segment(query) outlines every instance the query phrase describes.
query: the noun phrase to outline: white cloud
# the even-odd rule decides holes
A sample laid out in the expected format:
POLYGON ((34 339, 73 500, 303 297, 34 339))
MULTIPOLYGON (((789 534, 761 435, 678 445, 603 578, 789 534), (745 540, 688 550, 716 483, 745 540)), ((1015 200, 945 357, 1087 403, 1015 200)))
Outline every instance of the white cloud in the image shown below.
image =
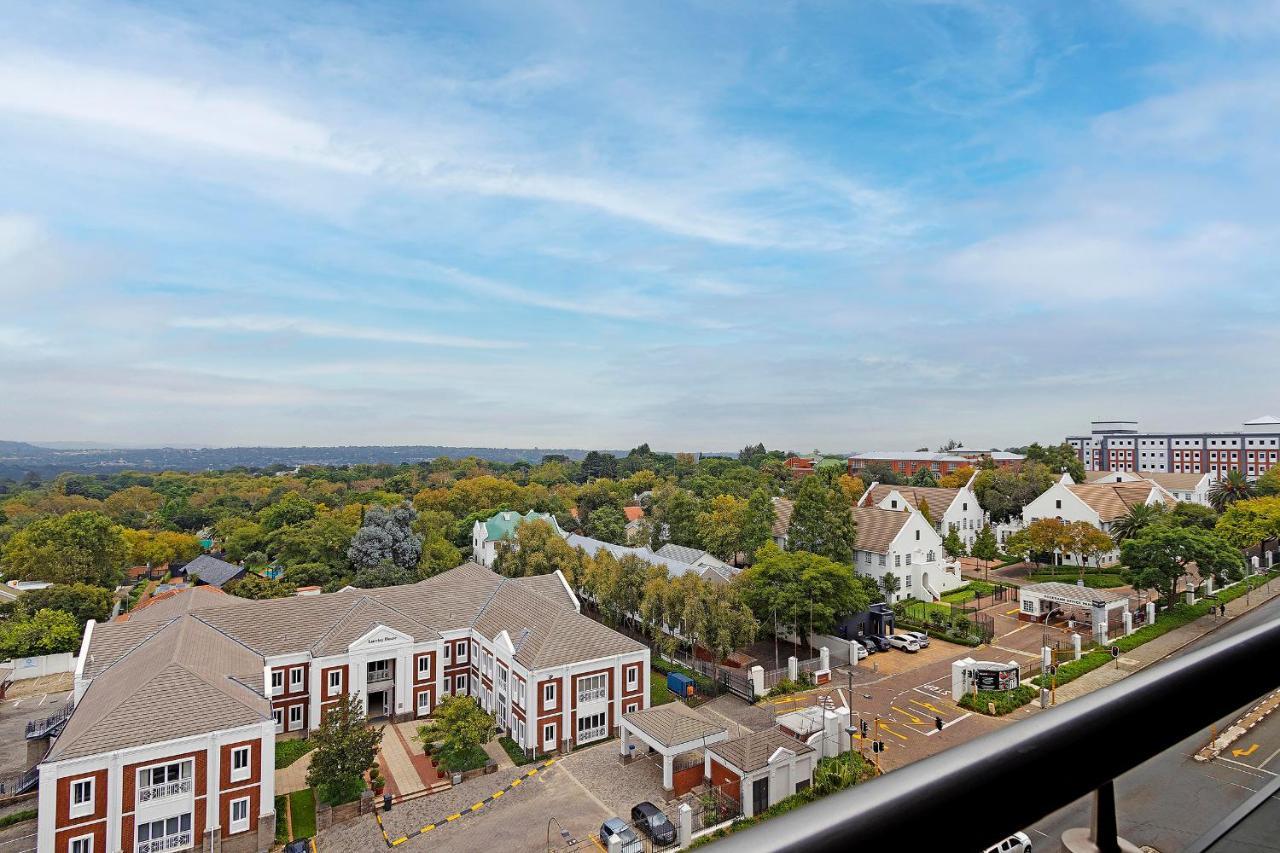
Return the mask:
POLYGON ((235 317, 205 317, 173 319, 170 323, 171 327, 237 333, 268 334, 292 334, 317 338, 398 343, 434 347, 473 349, 509 349, 523 347, 521 342, 405 331, 388 328, 341 324, 301 318, 258 316, 235 317))
POLYGON ((1280 0, 1129 0, 1130 4, 1154 20, 1190 24, 1215 36, 1247 40, 1271 37, 1280 32, 1280 0))

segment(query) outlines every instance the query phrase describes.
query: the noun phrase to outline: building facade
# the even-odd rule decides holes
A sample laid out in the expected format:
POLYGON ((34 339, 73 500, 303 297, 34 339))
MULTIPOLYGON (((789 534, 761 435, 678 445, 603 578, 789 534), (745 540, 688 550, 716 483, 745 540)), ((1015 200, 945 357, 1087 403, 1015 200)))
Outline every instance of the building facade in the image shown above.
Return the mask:
POLYGON ((545 521, 553 527, 561 537, 568 535, 560 527, 554 515, 547 513, 539 513, 532 510, 524 514, 512 511, 502 511, 483 521, 476 521, 473 526, 472 539, 472 560, 487 568, 492 568, 497 558, 497 542, 514 540, 517 527, 522 523, 537 520, 545 521))
POLYGON ((909 507, 923 512, 926 507, 939 536, 944 538, 953 530, 967 548, 972 546, 978 533, 986 522, 987 515, 982 509, 972 488, 973 478, 964 487, 954 488, 899 486, 872 484, 859 500, 858 506, 873 506, 889 510, 899 510, 909 507))
POLYGON ((886 466, 895 473, 909 477, 922 470, 929 470, 936 476, 945 476, 965 467, 976 468, 988 459, 999 468, 1019 468, 1025 458, 1021 455, 999 451, 962 450, 966 456, 954 452, 902 451, 881 451, 858 454, 848 458, 848 473, 857 477, 867 465, 886 466))
POLYGON ((932 524, 917 510, 909 506, 902 510, 883 509, 877 506, 855 506, 853 512, 858 532, 854 558, 856 571, 880 581, 886 573, 892 573, 901 583, 896 597, 936 600, 944 593, 963 584, 958 567, 946 561, 941 538, 932 524))
POLYGON ((1267 416, 1244 422, 1238 432, 1153 432, 1140 430, 1138 422, 1124 420, 1094 421, 1089 435, 1068 436, 1065 441, 1072 446, 1088 471, 1131 471, 1141 475, 1150 473, 1209 474, 1223 475, 1234 469, 1250 479, 1255 479, 1280 462, 1280 418, 1267 416))
MULTIPOLYGON (((1059 481, 1023 508, 1022 523, 1024 527, 1039 519, 1054 518, 1066 523, 1080 521, 1086 522, 1111 535, 1113 523, 1128 514, 1134 506, 1157 503, 1171 507, 1177 502, 1165 489, 1147 480, 1132 482, 1100 482, 1077 484, 1065 472, 1059 481)), ((1115 564, 1119 559, 1118 548, 1096 556, 1094 565, 1106 566, 1115 564)), ((1077 565, 1075 555, 1061 554, 1063 564, 1077 565)))

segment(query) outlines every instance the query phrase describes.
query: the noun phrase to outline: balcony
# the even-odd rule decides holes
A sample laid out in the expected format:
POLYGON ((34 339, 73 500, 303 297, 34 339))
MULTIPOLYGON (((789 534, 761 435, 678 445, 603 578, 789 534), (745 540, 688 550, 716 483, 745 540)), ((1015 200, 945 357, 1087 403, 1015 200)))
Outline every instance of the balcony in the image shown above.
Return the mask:
MULTIPOLYGON (((371 687, 375 685, 394 681, 394 667, 390 665, 386 665, 378 666, 370 664, 367 670, 366 679, 366 684, 371 687)), ((381 662, 386 664, 389 662, 381 662)))
POLYGON ((608 727, 603 725, 597 727, 581 730, 578 733, 577 743, 581 744, 604 738, 608 733, 608 727))
POLYGON ((164 851, 173 851, 187 848, 192 845, 192 834, 189 830, 179 833, 137 843, 134 853, 164 853, 164 851))
POLYGON ((192 793, 192 780, 188 778, 160 783, 138 789, 138 803, 142 804, 179 796, 192 793))
POLYGON ((592 688, 580 689, 577 694, 577 704, 582 705, 592 702, 606 700, 608 697, 608 691, 606 686, 592 688))
MULTIPOLYGON (((1079 814, 1062 838, 1035 839, 1036 849, 1122 851, 1116 825, 1128 805, 1135 813, 1133 827, 1149 824, 1151 804, 1140 798, 1130 801, 1115 796, 1116 779, 1193 737, 1198 744, 1208 740, 1210 727, 1232 718, 1277 686, 1275 661, 1280 654, 1280 621, 1273 618, 1135 673, 1114 684, 978 738, 731 835, 711 845, 714 851, 804 850, 835 851, 879 848, 898 839, 908 839, 911 850, 982 851, 1085 797, 1092 798, 1092 820, 1079 814)), ((1206 815, 1183 846, 1171 849, 1216 853, 1245 848, 1230 846, 1233 836, 1256 830, 1259 821, 1275 824, 1280 818, 1271 799, 1280 789, 1280 777, 1268 777, 1240 795, 1243 802, 1226 815, 1206 815)), ((1156 798, 1177 809, 1173 793, 1156 798)))

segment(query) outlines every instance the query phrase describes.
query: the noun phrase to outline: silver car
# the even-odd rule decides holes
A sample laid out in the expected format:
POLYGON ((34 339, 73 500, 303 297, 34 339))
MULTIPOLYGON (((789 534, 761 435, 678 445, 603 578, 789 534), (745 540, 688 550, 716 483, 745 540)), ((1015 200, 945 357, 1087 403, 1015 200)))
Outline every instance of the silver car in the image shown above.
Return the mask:
POLYGON ((896 634, 887 638, 889 645, 893 648, 911 653, 915 653, 919 651, 920 647, 914 638, 900 634, 896 634))
POLYGON ((915 631, 903 631, 901 635, 914 639, 920 648, 925 648, 929 646, 930 642, 926 633, 915 631))

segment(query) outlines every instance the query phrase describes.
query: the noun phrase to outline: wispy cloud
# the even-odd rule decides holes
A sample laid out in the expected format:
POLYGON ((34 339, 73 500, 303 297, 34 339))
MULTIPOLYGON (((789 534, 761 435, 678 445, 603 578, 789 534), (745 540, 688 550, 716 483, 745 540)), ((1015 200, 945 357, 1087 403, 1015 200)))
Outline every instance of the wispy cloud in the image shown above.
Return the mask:
POLYGON ((522 347, 523 343, 516 341, 446 335, 398 330, 393 328, 376 327, 317 321, 303 318, 254 316, 237 317, 213 317, 179 318, 172 320, 170 324, 174 328, 236 333, 275 335, 296 335, 315 338, 407 344, 430 347, 470 349, 510 349, 522 347))

